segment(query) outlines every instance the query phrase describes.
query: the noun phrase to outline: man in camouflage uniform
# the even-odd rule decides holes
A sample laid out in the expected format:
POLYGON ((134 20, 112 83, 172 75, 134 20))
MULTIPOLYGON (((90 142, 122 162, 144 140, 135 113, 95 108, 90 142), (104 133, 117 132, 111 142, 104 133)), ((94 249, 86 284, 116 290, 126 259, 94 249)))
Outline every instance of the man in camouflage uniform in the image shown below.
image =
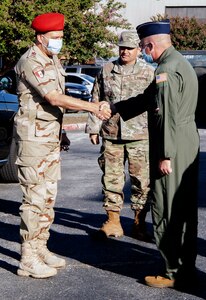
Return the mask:
MULTIPOLYGON (((124 199, 123 189, 125 182, 125 163, 128 159, 128 166, 131 183, 131 207, 135 214, 133 230, 133 236, 138 239, 144 240, 148 240, 148 236, 146 232, 145 219, 147 210, 145 206, 148 192, 148 143, 147 114, 145 113, 126 122, 123 121, 119 114, 115 114, 110 120, 101 123, 94 115, 90 114, 86 128, 86 132, 90 134, 90 139, 93 144, 99 144, 99 133, 102 137, 102 154, 98 160, 100 167, 103 172, 102 178, 104 198, 104 207, 108 215, 108 219, 99 231, 107 236, 112 236, 119 237, 123 235, 123 230, 120 221, 120 212, 122 208, 124 199)), ((110 103, 115 103, 123 101, 132 96, 142 93, 146 87, 150 84, 154 76, 154 69, 144 61, 138 58, 140 54, 139 41, 137 33, 132 31, 123 31, 118 44, 119 48, 119 59, 109 63, 104 66, 102 71, 96 79, 92 94, 93 102, 98 102, 104 100, 110 103)))
POLYGON ((23 195, 23 200, 20 210, 21 219, 20 232, 22 243, 22 252, 21 259, 17 273, 22 276, 31 276, 37 278, 44 278, 52 276, 57 273, 57 268, 65 267, 65 260, 56 256, 47 249, 47 242, 49 238, 49 230, 54 218, 54 207, 57 191, 57 182, 60 178, 60 134, 62 126, 63 109, 79 109, 92 112, 96 115, 101 114, 102 118, 107 115, 106 111, 99 111, 99 106, 93 103, 83 101, 64 95, 65 86, 64 77, 64 71, 56 55, 60 51, 62 43, 64 23, 64 15, 57 13, 49 13, 37 16, 32 23, 32 27, 36 32, 36 42, 20 59, 15 68, 17 75, 20 107, 15 119, 16 136, 18 148, 17 158, 18 172, 19 179, 23 195))

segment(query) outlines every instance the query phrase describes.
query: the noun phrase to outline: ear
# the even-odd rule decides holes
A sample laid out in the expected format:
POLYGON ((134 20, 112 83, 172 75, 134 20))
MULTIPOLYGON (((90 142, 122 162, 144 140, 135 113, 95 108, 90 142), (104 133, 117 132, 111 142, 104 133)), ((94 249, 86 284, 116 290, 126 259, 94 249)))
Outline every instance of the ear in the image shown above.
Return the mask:
POLYGON ((154 48, 154 43, 152 42, 151 41, 148 45, 149 50, 152 51, 154 48))
POLYGON ((42 44, 43 42, 42 37, 43 39, 42 34, 37 34, 36 38, 39 43, 42 44))
POLYGON ((142 49, 138 47, 137 50, 137 56, 140 56, 141 50, 142 49))

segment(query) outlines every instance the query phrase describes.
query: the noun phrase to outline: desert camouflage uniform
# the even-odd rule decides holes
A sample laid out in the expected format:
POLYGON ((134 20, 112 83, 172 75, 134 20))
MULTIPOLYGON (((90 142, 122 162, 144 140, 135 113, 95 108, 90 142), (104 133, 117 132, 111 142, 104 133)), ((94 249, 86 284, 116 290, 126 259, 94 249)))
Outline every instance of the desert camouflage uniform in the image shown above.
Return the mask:
POLYGON ((19 110, 15 119, 16 136, 18 147, 18 156, 16 162, 18 166, 18 172, 21 188, 23 192, 23 201, 20 210, 21 220, 20 233, 23 241, 32 240, 36 238, 48 240, 49 236, 49 229, 54 219, 54 211, 53 209, 57 192, 57 182, 60 178, 60 135, 62 123, 63 109, 59 107, 54 107, 44 100, 44 96, 51 91, 57 89, 62 95, 64 92, 64 71, 57 57, 50 58, 44 54, 34 44, 21 58, 15 68, 18 79, 18 90, 20 105, 19 110))
MULTIPOLYGON (((133 210, 142 209, 146 203, 148 190, 148 175, 149 171, 148 156, 148 141, 147 118, 147 112, 125 122, 122 119, 119 114, 115 114, 112 118, 107 121, 101 122, 93 115, 89 114, 88 122, 86 128, 86 132, 92 134, 99 134, 103 137, 102 142, 101 155, 98 160, 100 167, 103 172, 102 180, 104 197, 104 208, 107 210, 120 211, 123 205, 124 198, 123 189, 125 182, 125 172, 124 168, 126 160, 128 160, 128 166, 131 183, 131 206, 133 210)), ((114 103, 125 100, 138 94, 143 93, 144 89, 150 84, 154 76, 154 68, 147 64, 142 59, 138 59, 134 65, 120 65, 118 60, 109 63, 105 65, 102 71, 96 80, 93 90, 93 102, 105 100, 110 103, 114 103)))

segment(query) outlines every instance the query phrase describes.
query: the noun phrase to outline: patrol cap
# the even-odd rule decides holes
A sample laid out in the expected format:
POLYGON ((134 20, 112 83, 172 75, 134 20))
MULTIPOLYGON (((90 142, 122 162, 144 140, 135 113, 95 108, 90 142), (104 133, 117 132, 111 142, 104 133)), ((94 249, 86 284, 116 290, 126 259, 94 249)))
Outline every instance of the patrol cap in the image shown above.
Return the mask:
POLYGON ((170 23, 169 19, 166 19, 161 21, 155 22, 148 22, 141 24, 136 27, 137 33, 139 36, 140 40, 144 38, 152 35, 161 34, 169 34, 170 32, 170 23))
POLYGON ((31 27, 37 32, 43 33, 51 31, 60 31, 64 29, 64 15, 59 13, 55 13, 51 12, 53 13, 46 13, 36 16, 32 22, 31 27))
POLYGON ((139 44, 140 40, 136 32, 134 31, 123 31, 120 36, 118 43, 118 46, 122 47, 126 47, 135 48, 139 47, 139 44))

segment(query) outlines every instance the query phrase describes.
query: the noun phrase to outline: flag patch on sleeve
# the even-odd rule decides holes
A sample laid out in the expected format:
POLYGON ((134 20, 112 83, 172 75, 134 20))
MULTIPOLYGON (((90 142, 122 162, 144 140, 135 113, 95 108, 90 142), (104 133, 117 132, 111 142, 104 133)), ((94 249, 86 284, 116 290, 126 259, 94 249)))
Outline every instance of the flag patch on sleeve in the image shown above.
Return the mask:
POLYGON ((167 81, 167 73, 163 73, 156 75, 156 83, 159 83, 167 81))
POLYGON ((38 78, 43 78, 44 76, 44 71, 43 67, 36 67, 33 71, 34 75, 38 78))

